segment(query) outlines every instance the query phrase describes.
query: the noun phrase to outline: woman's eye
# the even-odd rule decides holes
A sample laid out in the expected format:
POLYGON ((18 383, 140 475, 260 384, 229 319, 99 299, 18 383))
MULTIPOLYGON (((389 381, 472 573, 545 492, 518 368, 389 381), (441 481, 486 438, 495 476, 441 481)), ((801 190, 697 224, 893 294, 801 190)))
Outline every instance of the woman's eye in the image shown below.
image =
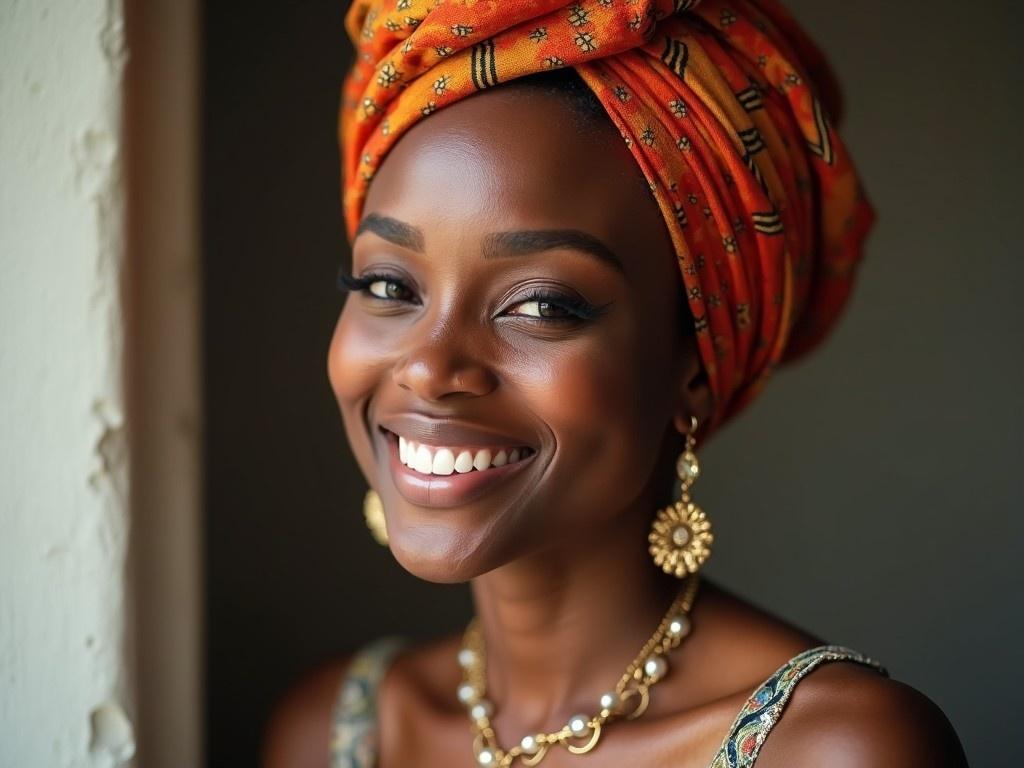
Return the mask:
POLYGON ((412 292, 401 283, 393 280, 382 280, 375 280, 367 286, 367 290, 373 295, 383 299, 387 299, 407 301, 412 298, 412 292))
POLYGON ((525 296, 504 314, 549 322, 553 324, 583 322, 595 320, 606 312, 611 303, 596 307, 581 297, 562 294, 533 293, 525 296))
POLYGON ((573 317, 574 315, 565 308, 551 302, 543 300, 531 300, 517 304, 511 314, 550 319, 559 319, 573 317))
POLYGON ((358 277, 340 270, 338 276, 338 287, 343 291, 360 293, 385 301, 418 304, 414 290, 407 286, 401 278, 377 273, 371 273, 358 277))

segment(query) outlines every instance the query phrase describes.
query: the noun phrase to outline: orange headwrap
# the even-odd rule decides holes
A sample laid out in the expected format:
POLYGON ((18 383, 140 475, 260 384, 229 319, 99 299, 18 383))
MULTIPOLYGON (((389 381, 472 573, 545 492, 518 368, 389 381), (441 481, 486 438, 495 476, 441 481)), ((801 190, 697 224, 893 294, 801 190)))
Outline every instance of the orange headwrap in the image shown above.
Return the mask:
POLYGON ((572 66, 606 109, 637 161, 663 214, 678 257, 702 357, 715 401, 714 417, 700 429, 701 437, 752 400, 776 364, 802 354, 825 336, 845 304, 864 240, 875 216, 833 123, 840 111, 838 90, 820 52, 775 0, 501 0, 355 0, 345 23, 356 50, 356 60, 344 83, 341 117, 345 223, 350 239, 357 229, 368 185, 387 152, 408 128, 433 112, 477 92, 544 69, 572 66))

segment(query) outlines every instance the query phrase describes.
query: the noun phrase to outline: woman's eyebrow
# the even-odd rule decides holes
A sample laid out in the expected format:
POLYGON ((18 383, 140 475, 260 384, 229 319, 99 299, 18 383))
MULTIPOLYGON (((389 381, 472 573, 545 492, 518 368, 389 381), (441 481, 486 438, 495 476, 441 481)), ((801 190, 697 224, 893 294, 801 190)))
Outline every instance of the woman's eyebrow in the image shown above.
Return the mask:
POLYGON ((357 229, 353 241, 362 233, 368 231, 373 233, 385 240, 394 244, 420 253, 424 252, 424 237, 422 231, 418 228, 394 218, 374 213, 370 213, 362 220, 357 229))
POLYGON ((624 272, 622 262, 611 249, 598 238, 580 230, 570 229, 544 229, 500 232, 487 235, 484 240, 483 258, 495 258, 525 255, 558 248, 569 248, 582 252, 610 265, 620 272, 624 272))
MULTIPOLYGON (((611 266, 620 272, 624 272, 622 262, 612 250, 598 238, 581 230, 571 229, 545 229, 541 230, 521 230, 490 233, 483 238, 483 258, 497 258, 521 256, 559 248, 569 248, 591 256, 611 266)), ((419 228, 389 216, 371 213, 362 220, 357 229, 355 237, 367 231, 372 232, 383 239, 394 244, 420 253, 424 253, 424 235, 419 228)))

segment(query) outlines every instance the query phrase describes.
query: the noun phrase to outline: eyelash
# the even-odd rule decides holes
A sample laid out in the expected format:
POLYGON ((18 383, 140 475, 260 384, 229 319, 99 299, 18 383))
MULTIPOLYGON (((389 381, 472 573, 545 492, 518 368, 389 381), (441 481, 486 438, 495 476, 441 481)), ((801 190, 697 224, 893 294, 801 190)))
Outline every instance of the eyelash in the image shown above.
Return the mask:
MULTIPOLYGON (((555 318, 524 316, 529 320, 545 323, 552 323, 594 320, 606 311, 608 305, 597 307, 580 298, 550 293, 538 288, 530 291, 516 302, 516 305, 531 302, 540 302, 549 304, 569 312, 572 316, 555 318)), ((368 293, 371 284, 382 281, 396 284, 406 289, 410 290, 402 280, 390 275, 379 273, 368 273, 358 277, 341 271, 338 276, 338 287, 344 291, 361 292, 368 293)), ((371 294, 372 298, 384 301, 402 301, 401 299, 385 298, 371 294)))

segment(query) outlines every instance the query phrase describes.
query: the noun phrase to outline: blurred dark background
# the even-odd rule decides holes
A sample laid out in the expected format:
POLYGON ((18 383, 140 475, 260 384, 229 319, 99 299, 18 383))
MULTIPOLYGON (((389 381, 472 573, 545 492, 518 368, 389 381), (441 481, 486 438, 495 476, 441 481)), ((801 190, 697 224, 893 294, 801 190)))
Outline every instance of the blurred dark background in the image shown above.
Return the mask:
MULTIPOLYGON (((716 550, 708 572, 725 586, 831 641, 846 644, 882 659, 893 675, 923 690, 941 705, 959 731, 973 766, 1004 765, 1019 713, 1022 568, 1021 390, 1024 382, 1018 199, 1021 173, 1022 7, 1012 2, 871 2, 851 4, 790 0, 788 5, 830 56, 845 90, 848 116, 842 129, 880 215, 849 311, 826 346, 801 364, 782 370, 747 413, 707 444, 697 496, 716 526, 716 550)), ((351 52, 343 29, 344 1, 254 2, 205 4, 203 195, 205 281, 207 753, 210 766, 255 764, 264 720, 286 686, 309 667, 388 632, 424 637, 460 627, 470 612, 466 589, 423 584, 404 573, 367 534, 360 511, 365 485, 352 462, 326 376, 325 352, 341 302, 334 275, 347 254, 340 213, 336 117, 340 83, 351 52)))

